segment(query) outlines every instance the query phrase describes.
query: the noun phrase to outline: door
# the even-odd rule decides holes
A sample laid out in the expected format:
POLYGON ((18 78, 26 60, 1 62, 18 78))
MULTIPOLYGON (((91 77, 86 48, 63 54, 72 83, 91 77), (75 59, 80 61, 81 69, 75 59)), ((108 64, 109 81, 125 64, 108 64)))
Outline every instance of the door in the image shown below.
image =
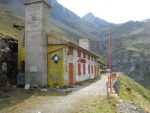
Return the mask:
POLYGON ((73 85, 74 83, 73 68, 73 63, 69 63, 69 85, 73 85))

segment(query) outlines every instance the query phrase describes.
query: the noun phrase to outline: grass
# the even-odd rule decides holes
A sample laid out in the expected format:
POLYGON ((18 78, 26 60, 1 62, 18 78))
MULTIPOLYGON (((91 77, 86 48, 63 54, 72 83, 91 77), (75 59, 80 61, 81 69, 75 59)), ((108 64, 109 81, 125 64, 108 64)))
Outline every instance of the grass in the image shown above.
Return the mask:
POLYGON ((76 113, 117 113, 117 112, 115 108, 114 101, 109 99, 112 99, 105 96, 100 96, 98 100, 94 102, 89 102, 81 104, 83 105, 82 111, 81 109, 79 112, 76 113))
POLYGON ((20 35, 21 31, 14 28, 13 29, 13 24, 25 25, 24 24, 24 19, 23 18, 16 15, 12 13, 10 13, 6 11, 0 10, 0 36, 8 36, 13 38, 18 39, 19 35, 20 35))
POLYGON ((132 101, 136 104, 140 106, 146 111, 150 113, 150 91, 146 89, 141 85, 136 82, 132 79, 126 76, 121 73, 119 73, 119 78, 120 88, 119 95, 121 99, 128 101, 132 101))

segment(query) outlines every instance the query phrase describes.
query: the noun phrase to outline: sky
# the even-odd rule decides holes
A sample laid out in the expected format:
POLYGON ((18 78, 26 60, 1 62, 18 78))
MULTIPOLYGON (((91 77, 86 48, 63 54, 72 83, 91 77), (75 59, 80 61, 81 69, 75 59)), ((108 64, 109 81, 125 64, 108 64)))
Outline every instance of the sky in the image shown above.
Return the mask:
POLYGON ((135 21, 139 21, 143 20, 148 19, 150 18, 150 0, 57 0, 60 4, 77 14, 78 16, 82 17, 89 12, 92 12, 95 16, 105 20, 109 22, 116 23, 123 23, 131 20, 135 21))

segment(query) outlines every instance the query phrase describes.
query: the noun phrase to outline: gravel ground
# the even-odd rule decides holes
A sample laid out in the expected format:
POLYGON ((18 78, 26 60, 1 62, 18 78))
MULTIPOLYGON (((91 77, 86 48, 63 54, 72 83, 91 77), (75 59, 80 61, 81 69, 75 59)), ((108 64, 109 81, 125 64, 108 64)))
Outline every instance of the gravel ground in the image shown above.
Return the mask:
POLYGON ((26 100, 22 103, 15 105, 15 106, 4 109, 1 111, 0 112, 1 113, 74 113, 78 111, 80 109, 82 109, 81 103, 86 102, 91 102, 96 101, 99 97, 101 95, 107 95, 106 84, 107 80, 107 76, 102 76, 99 80, 85 87, 78 90, 72 92, 66 95, 60 96, 40 96, 32 97, 26 100))
POLYGON ((123 102, 119 104, 117 104, 118 112, 119 113, 146 113, 146 112, 142 110, 139 106, 136 105, 131 102, 132 103, 127 102, 123 102))

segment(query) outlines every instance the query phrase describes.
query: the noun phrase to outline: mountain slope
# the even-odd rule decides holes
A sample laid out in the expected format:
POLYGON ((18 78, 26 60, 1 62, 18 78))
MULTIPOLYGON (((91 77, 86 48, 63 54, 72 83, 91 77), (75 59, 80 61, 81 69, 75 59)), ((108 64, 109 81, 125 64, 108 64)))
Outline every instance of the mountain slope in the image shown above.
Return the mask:
MULTIPOLYGON (((150 72, 150 45, 150 31, 150 21, 146 20, 147 21, 140 22, 136 22, 132 21, 119 25, 111 25, 112 29, 113 49, 113 70, 117 71, 121 71, 132 77, 134 79, 146 87, 150 89, 150 76, 149 78, 150 72)), ((110 23, 100 19, 90 14, 88 14, 83 18, 82 19, 72 12, 67 9, 61 5, 55 0, 51 0, 53 1, 53 6, 51 10, 52 22, 52 32, 53 34, 68 40, 70 40, 76 43, 78 43, 78 39, 81 38, 87 38, 91 39, 91 50, 97 53, 98 54, 104 54, 107 59, 108 53, 108 42, 109 36, 108 29, 107 29, 110 23)), ((0 32, 13 37, 17 37, 19 36, 15 33, 19 34, 19 31, 17 31, 13 28, 12 24, 14 21, 14 23, 18 22, 18 20, 14 14, 10 13, 9 12, 11 12, 24 16, 24 9, 23 0, 2 0, 6 2, 1 2, 0 5, 0 9, 10 11, 8 12, 3 11, 0 15, 0 19, 4 21, 0 21, 0 32), (6 27, 7 29, 4 28, 6 27)))

